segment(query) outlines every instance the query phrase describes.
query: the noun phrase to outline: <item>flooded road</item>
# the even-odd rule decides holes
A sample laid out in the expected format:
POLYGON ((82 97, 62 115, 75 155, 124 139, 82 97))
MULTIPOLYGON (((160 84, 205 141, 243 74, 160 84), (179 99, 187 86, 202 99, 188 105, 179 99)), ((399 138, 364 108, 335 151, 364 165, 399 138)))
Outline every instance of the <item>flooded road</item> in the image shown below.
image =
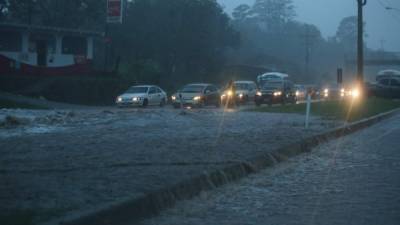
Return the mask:
POLYGON ((400 127, 400 115, 359 132, 319 146, 313 152, 290 159, 289 161, 233 184, 218 189, 212 192, 208 192, 190 201, 181 202, 173 209, 163 212, 161 216, 143 222, 142 225, 165 225, 169 224, 184 225, 210 224, 215 225, 227 224, 232 225, 282 225, 325 225, 341 224, 354 225, 374 225, 378 224, 397 225, 400 221, 400 127))

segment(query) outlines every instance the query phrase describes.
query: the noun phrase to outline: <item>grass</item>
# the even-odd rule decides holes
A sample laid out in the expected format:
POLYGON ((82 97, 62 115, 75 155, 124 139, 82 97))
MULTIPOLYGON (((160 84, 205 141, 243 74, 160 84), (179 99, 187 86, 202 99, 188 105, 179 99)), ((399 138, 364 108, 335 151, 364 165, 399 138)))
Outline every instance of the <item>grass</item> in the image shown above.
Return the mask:
POLYGON ((22 210, 20 211, 15 211, 6 213, 4 212, 0 213, 0 224, 11 225, 33 225, 34 223, 35 212, 28 210, 22 210))
POLYGON ((46 222, 50 220, 58 217, 64 214, 70 210, 73 210, 71 209, 43 209, 39 210, 27 209, 25 210, 14 210, 4 211, 0 212, 0 224, 3 225, 33 225, 39 223, 46 222))
POLYGON ((20 103, 8 100, 2 99, 0 99, 0 109, 2 108, 15 109, 19 108, 20 109, 45 109, 47 108, 43 107, 35 105, 24 103, 20 103))
MULTIPOLYGON (((336 119, 345 121, 352 122, 356 121, 398 108, 400 108, 400 100, 394 100, 378 98, 367 98, 369 99, 357 100, 353 101, 349 100, 345 101, 328 101, 312 103, 311 108, 311 114, 316 116, 320 116, 329 119, 336 119)), ((252 111, 260 112, 283 113, 290 113, 305 114, 306 108, 306 104, 299 104, 295 105, 289 105, 273 107, 261 107, 250 110, 252 111)))

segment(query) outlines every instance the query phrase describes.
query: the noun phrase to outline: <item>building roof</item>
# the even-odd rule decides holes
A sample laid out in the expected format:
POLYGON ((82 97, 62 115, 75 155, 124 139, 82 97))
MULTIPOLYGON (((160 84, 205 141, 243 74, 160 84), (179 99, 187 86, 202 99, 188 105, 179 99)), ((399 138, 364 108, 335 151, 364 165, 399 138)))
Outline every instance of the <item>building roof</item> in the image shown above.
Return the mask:
POLYGON ((56 27, 44 26, 36 25, 31 25, 15 23, 0 22, 0 29, 12 30, 31 31, 41 32, 52 33, 58 33, 71 34, 87 36, 104 36, 104 32, 92 31, 77 29, 66 28, 56 27))

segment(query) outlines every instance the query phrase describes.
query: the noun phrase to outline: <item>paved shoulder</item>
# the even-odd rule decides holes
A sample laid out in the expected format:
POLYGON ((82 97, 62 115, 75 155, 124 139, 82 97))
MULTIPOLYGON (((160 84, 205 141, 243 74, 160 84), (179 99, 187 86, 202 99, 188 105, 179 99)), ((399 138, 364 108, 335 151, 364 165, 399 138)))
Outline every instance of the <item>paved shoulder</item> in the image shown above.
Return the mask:
POLYGON ((159 225, 174 224, 219 224, 271 224, 276 225, 309 224, 353 224, 374 225, 378 224, 393 225, 400 224, 400 115, 357 133, 320 146, 312 153, 294 158, 288 162, 250 177, 238 183, 223 187, 213 192, 205 193, 196 199, 180 203, 173 209, 166 211, 158 217, 143 222, 142 225, 155 224, 159 225))

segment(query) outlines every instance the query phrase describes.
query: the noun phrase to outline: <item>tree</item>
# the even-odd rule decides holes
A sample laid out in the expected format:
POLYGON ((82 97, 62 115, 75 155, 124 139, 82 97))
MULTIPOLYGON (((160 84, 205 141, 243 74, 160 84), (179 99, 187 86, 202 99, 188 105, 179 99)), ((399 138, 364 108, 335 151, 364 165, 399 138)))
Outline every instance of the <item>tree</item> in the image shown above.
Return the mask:
POLYGON ((285 24, 289 22, 294 18, 296 14, 294 8, 292 0, 256 0, 251 10, 252 17, 256 19, 258 23, 263 23, 267 29, 272 30, 281 28, 285 24))
POLYGON ((8 4, 7 8, 8 14, 8 20, 12 22, 30 24, 61 27, 85 29, 99 29, 104 27, 106 4, 106 0, 8 0, 8 4))
POLYGON ((357 41, 357 17, 355 16, 348 16, 350 17, 345 17, 340 23, 340 24, 336 33, 336 38, 339 43, 343 46, 346 52, 354 53, 356 51, 357 41))
POLYGON ((8 2, 5 0, 0 0, 0 21, 4 20, 4 19, 6 16, 8 8, 8 2))
POLYGON ((239 21, 243 21, 249 16, 251 11, 251 7, 249 5, 245 4, 240 4, 242 5, 237 6, 234 10, 232 14, 234 20, 239 21))
POLYGON ((130 3, 127 12, 124 25, 111 28, 115 50, 122 56, 124 64, 135 64, 140 71, 141 64, 148 65, 150 60, 156 66, 161 74, 160 78, 162 83, 177 83, 173 80, 189 81, 198 80, 211 80, 215 78, 211 76, 222 66, 223 62, 225 49, 238 45, 238 35, 231 25, 229 18, 215 0, 155 0, 151 1, 147 0, 137 0, 130 3))

